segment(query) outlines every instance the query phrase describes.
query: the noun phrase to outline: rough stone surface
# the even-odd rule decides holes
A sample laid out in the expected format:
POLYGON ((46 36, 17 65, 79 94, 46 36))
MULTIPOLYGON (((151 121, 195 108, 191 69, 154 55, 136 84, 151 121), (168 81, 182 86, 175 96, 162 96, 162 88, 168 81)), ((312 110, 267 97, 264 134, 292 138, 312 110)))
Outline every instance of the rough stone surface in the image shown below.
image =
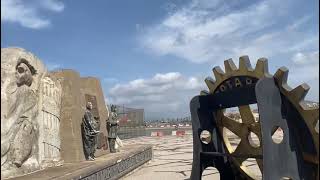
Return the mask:
POLYGON ((38 119, 39 129, 42 129, 39 132, 38 147, 39 145, 39 160, 41 168, 43 168, 58 165, 62 163, 60 157, 60 149, 61 151, 60 142, 60 119, 61 99, 61 95, 62 91, 61 87, 60 80, 53 77, 49 74, 41 80, 40 91, 42 95, 40 98, 40 105, 41 111, 38 119))
POLYGON ((80 125, 81 125, 83 111, 81 110, 81 106, 84 102, 80 96, 80 87, 81 89, 80 80, 80 75, 78 72, 71 70, 63 70, 56 72, 52 72, 52 76, 61 79, 62 92, 61 99, 61 112, 60 119, 61 117, 60 126, 61 148, 61 158, 66 162, 77 162, 85 160, 83 152, 81 133, 80 125))
MULTIPOLYGON (((46 96, 42 88, 47 80, 52 82, 55 88, 55 92, 54 96, 59 97, 60 89, 59 85, 47 75, 47 71, 43 63, 37 57, 23 49, 19 48, 2 48, 1 51, 1 178, 6 177, 14 176, 31 172, 45 166, 42 160, 45 155, 40 146, 46 133, 52 135, 47 137, 47 142, 51 142, 55 141, 54 145, 59 147, 59 135, 53 132, 59 129, 58 125, 53 129, 45 129, 42 125, 43 120, 48 120, 48 118, 43 118, 44 104, 52 102, 46 96)), ((53 98, 56 102, 49 111, 54 112, 55 116, 59 118, 59 98, 53 98)), ((56 155, 56 160, 59 160, 59 149, 53 153, 56 155)), ((49 156, 49 161, 54 159, 49 156)))
POLYGON ((106 121, 108 118, 108 110, 106 106, 100 81, 96 78, 90 77, 81 78, 78 72, 71 70, 62 70, 55 72, 48 72, 44 64, 37 57, 23 49, 19 48, 2 48, 1 51, 1 178, 11 177, 28 173, 42 168, 46 168, 50 166, 60 166, 64 162, 68 163, 84 161, 81 133, 81 124, 84 113, 86 101, 86 94, 96 98, 96 106, 98 117, 100 121, 100 133, 98 137, 98 149, 95 156, 100 156, 108 152, 106 121))
POLYGON ((96 78, 92 77, 80 77, 80 74, 78 72, 71 70, 61 70, 56 72, 52 72, 52 75, 57 78, 62 79, 61 83, 62 87, 61 116, 60 126, 61 146, 61 156, 64 162, 75 162, 84 161, 85 159, 83 151, 83 147, 81 133, 81 124, 83 116, 85 111, 86 103, 86 95, 94 96, 96 100, 96 104, 98 111, 100 122, 100 133, 97 138, 98 142, 98 148, 95 154, 96 157, 100 156, 107 153, 107 147, 106 140, 107 133, 105 121, 108 117, 108 110, 107 110, 100 81, 96 78))

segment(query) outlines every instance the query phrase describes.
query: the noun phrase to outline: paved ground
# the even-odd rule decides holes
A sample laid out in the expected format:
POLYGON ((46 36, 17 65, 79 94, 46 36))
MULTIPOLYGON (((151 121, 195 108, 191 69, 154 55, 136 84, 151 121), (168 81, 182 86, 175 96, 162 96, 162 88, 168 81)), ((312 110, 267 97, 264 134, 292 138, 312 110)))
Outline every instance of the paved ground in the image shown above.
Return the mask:
MULTIPOLYGON (((169 180, 173 179, 178 180, 185 180, 189 179, 191 173, 192 159, 192 147, 193 147, 191 135, 187 135, 182 137, 173 136, 153 137, 142 137, 133 139, 125 140, 123 145, 134 144, 152 144, 154 149, 154 156, 153 160, 131 173, 122 178, 122 180, 169 180)), ((203 174, 203 180, 213 179, 219 179, 219 173, 215 168, 211 168, 206 170, 203 174)), ((258 167, 256 164, 255 160, 248 160, 243 164, 252 169, 252 173, 259 173, 260 171, 257 172, 258 167)))
POLYGON ((187 179, 190 177, 192 161, 192 136, 188 135, 181 137, 172 136, 154 137, 142 137, 128 140, 124 141, 124 145, 129 144, 141 143, 152 144, 154 152, 153 160, 147 164, 144 165, 134 172, 124 177, 123 180, 147 180, 151 179, 155 180, 159 179, 163 180, 164 179, 170 180, 168 179, 187 179))

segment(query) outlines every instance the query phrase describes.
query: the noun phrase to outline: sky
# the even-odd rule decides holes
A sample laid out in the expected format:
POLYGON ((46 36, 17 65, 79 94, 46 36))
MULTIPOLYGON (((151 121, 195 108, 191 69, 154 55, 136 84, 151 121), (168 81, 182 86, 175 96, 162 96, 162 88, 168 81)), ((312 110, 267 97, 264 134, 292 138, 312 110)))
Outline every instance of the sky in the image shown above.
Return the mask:
POLYGON ((8 47, 21 47, 33 53, 45 63, 49 70, 66 69, 73 69, 80 72, 81 76, 94 76, 100 79, 106 102, 134 108, 144 108, 146 119, 183 117, 190 116, 189 103, 192 97, 198 95, 201 90, 206 90, 204 79, 208 76, 213 76, 212 68, 219 65, 223 69, 223 61, 232 57, 236 65, 240 56, 249 55, 253 68, 258 58, 263 57, 268 58, 269 73, 274 74, 279 67, 286 66, 289 70, 289 85, 294 87, 305 82, 311 87, 306 99, 315 101, 319 101, 319 0, 304 1, 296 0, 261 0, 257 1, 249 0, 184 0, 168 1, 134 0, 129 1, 119 0, 74 1, 68 0, 1 0, 1 48, 8 47))

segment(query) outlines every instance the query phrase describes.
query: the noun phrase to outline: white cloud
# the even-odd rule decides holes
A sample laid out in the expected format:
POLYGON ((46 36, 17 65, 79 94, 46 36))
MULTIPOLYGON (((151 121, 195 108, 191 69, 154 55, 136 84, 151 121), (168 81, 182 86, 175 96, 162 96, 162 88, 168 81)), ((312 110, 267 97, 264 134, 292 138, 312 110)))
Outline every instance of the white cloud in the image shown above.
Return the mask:
POLYGON ((307 83, 310 87, 311 88, 306 98, 307 99, 314 101, 319 101, 319 51, 313 51, 311 52, 301 52, 297 53, 292 57, 292 61, 293 63, 289 68, 290 73, 289 74, 289 82, 292 87, 298 86, 298 85, 303 83, 303 82, 307 83))
POLYGON ((189 113, 189 102, 193 96, 195 96, 199 94, 201 90, 206 89, 204 81, 203 82, 204 78, 194 77, 187 77, 178 72, 169 72, 171 73, 161 74, 159 73, 148 79, 137 79, 129 82, 125 84, 117 84, 110 90, 108 99, 110 103, 118 104, 120 105, 124 104, 125 106, 137 108, 144 108, 146 112, 147 117, 160 117, 164 116, 171 117, 180 116, 187 116, 189 113))
POLYGON ((311 19, 311 16, 307 15, 309 16, 305 16, 300 19, 299 18, 296 22, 289 26, 287 27, 291 30, 293 30, 298 28, 302 26, 300 25, 302 25, 307 22, 311 19))
POLYGON ((41 11, 43 11, 48 10, 46 11, 60 12, 64 10, 64 5, 63 3, 56 0, 30 0, 26 1, 18 0, 1 0, 1 22, 4 22, 17 23, 24 27, 35 29, 39 29, 41 28, 48 27, 51 23, 49 19, 44 17, 41 15, 41 11))
POLYGON ((158 55, 174 55, 192 62, 197 63, 221 61, 230 57, 235 58, 246 54, 255 59, 262 57, 269 57, 298 50, 304 50, 313 46, 319 41, 318 35, 306 32, 302 32, 298 29, 311 20, 310 16, 304 16, 293 21, 287 19, 291 5, 289 1, 279 1, 275 0, 265 1, 260 1, 237 10, 231 9, 225 1, 210 0, 204 1, 194 0, 189 4, 171 13, 158 24, 145 28, 140 35, 140 42, 143 47, 158 55))
POLYGON ((319 29, 312 25, 318 25, 314 17, 317 12, 308 12, 292 13, 297 11, 298 1, 293 2, 289 0, 277 1, 279 0, 248 1, 243 3, 244 0, 234 1, 210 0, 192 0, 192 2, 180 8, 175 7, 173 12, 169 12, 167 16, 158 23, 144 28, 139 35, 139 42, 143 49, 156 55, 172 55, 194 63, 203 63, 208 62, 215 65, 221 65, 224 60, 229 58, 238 59, 239 56, 249 55, 253 65, 257 59, 261 57, 266 57, 272 60, 276 60, 285 59, 280 62, 269 61, 271 67, 284 65, 289 67, 290 72, 289 83, 295 86, 305 82, 311 86, 311 90, 307 97, 312 100, 319 99, 319 35, 319 29))
POLYGON ((45 8, 52 11, 59 12, 63 11, 65 6, 64 5, 63 3, 56 0, 41 0, 40 2, 43 8, 45 8))
POLYGON ((319 63, 319 51, 315 52, 303 53, 299 52, 294 55, 292 59, 295 64, 300 65, 313 65, 319 63))

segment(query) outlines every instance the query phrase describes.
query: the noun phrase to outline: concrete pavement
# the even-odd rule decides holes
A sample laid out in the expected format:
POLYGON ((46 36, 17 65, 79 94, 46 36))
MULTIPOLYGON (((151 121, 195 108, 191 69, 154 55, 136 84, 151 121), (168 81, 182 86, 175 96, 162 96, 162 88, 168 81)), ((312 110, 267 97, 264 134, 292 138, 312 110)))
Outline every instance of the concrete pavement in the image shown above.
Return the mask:
MULTIPOLYGON (((177 136, 148 137, 141 137, 132 139, 124 140, 124 145, 137 144, 153 144, 153 149, 154 155, 153 160, 125 176, 120 180, 166 180, 188 180, 190 176, 191 172, 192 162, 192 154, 193 148, 192 135, 186 135, 181 137, 177 136)), ((209 180, 220 179, 219 172, 214 168, 209 168, 204 171, 202 180, 209 180)), ((254 159, 250 159, 246 161, 242 164, 247 167, 260 178, 261 178, 256 161, 254 159)), ((231 143, 237 144, 239 140, 235 139, 231 143)))

